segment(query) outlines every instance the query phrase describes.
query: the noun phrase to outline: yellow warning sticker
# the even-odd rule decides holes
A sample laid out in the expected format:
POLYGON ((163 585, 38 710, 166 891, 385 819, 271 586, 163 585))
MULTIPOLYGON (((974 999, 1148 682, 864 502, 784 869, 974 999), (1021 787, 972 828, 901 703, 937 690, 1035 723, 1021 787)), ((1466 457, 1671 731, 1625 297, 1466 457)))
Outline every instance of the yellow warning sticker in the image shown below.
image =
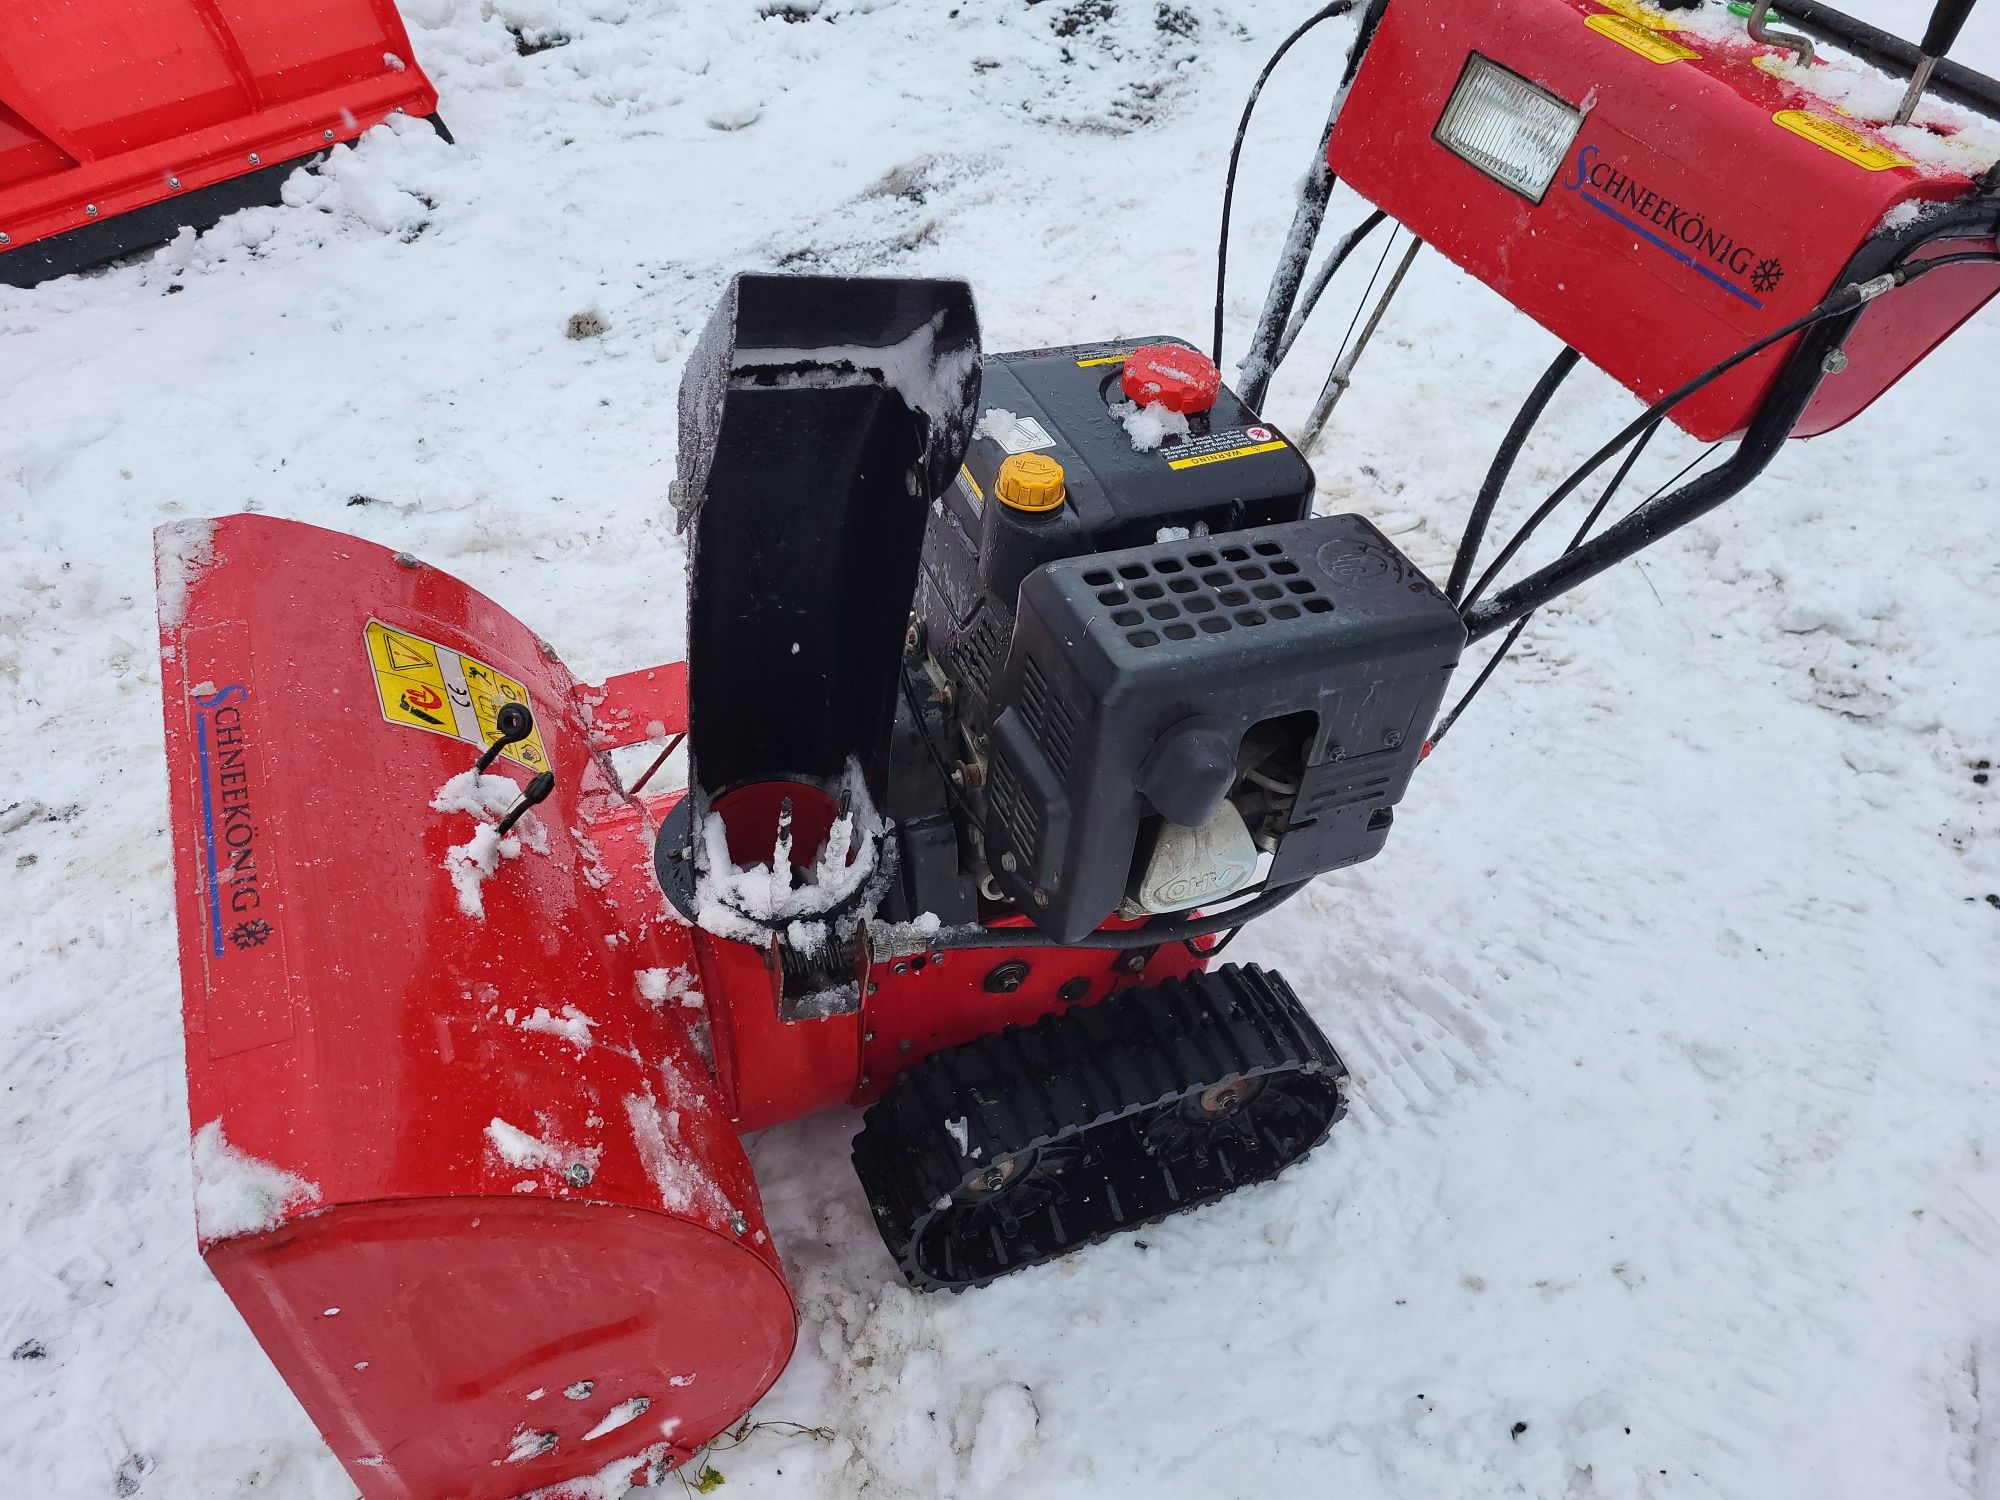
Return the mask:
POLYGON ((1621 14, 1600 14, 1585 16, 1584 22, 1586 26, 1654 63, 1666 64, 1699 58, 1700 54, 1644 24, 1632 20, 1621 14))
POLYGON ((1673 31, 1681 29, 1676 21, 1659 11, 1633 0, 1598 0, 1609 9, 1640 26, 1655 31, 1673 31))
POLYGON ((1912 165, 1909 159, 1847 126, 1803 110, 1789 109, 1773 114, 1773 121, 1783 129, 1866 170, 1877 171, 1912 165))
POLYGON ((1205 452, 1182 458, 1169 460, 1169 468, 1179 470, 1221 462, 1286 448, 1288 444, 1281 438, 1210 452, 1205 452))
MULTIPOLYGON (((523 685, 484 662, 408 631, 370 620, 365 629, 366 645, 384 718, 388 722, 454 738, 483 749, 497 736, 497 713, 507 702, 529 703, 523 685)), ((525 739, 509 745, 501 755, 536 773, 548 768, 546 751, 538 728, 525 739)))
POLYGON ((985 497, 984 493, 967 467, 962 464, 958 474, 958 481, 975 505, 983 505, 985 497))
POLYGON ((1127 350, 1111 354, 1079 359, 1075 362, 1078 368, 1085 368, 1123 362, 1132 351, 1127 350))

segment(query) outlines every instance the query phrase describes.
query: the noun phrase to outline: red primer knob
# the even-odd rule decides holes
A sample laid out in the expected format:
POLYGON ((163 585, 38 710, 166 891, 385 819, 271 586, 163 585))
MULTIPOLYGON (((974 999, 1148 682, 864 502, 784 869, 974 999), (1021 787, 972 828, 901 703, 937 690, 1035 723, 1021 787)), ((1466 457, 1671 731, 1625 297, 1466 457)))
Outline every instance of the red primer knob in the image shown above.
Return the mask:
POLYGON ((1142 405, 1159 404, 1182 415, 1205 412, 1215 404, 1221 385, 1221 375, 1215 364, 1201 352, 1178 345, 1156 344, 1139 347, 1125 358, 1120 384, 1127 398, 1142 405))

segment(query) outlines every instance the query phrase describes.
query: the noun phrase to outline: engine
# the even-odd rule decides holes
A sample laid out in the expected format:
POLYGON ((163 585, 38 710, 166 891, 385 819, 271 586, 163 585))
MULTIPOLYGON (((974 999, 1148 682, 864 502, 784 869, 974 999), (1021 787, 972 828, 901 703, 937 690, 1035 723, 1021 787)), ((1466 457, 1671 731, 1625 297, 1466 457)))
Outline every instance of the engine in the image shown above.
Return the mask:
POLYGON ((1394 545, 1359 515, 1310 516, 1315 479, 1303 455, 1224 386, 1206 357, 1174 340, 988 355, 983 368, 975 435, 955 480, 931 510, 905 657, 889 808, 900 838, 899 882, 884 914, 989 922, 1012 907, 1061 942, 1079 942, 1108 921, 1180 913, 1264 884, 1287 884, 1372 857, 1383 845, 1466 637, 1456 609, 1394 545))

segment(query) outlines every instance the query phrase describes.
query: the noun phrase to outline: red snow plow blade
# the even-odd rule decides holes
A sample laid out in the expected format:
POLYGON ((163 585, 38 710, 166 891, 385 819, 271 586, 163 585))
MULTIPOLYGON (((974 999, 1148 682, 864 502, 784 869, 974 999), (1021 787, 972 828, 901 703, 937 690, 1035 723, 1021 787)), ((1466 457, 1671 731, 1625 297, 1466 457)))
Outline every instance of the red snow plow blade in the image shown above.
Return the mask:
POLYGON ((243 515, 160 533, 163 677, 199 1238, 204 1257, 367 1500, 498 1500, 599 1473, 607 1482, 668 1472, 763 1394, 790 1354, 796 1322, 745 1155, 703 1057, 711 1045, 690 929, 667 918, 651 874, 651 812, 614 791, 602 756, 617 743, 684 726, 685 676, 676 668, 629 675, 586 693, 522 624, 459 582, 404 555, 297 523, 243 515), (495 810, 547 774, 554 785, 480 866, 452 852, 493 835, 465 800, 471 787, 495 810), (475 761, 523 704, 534 721, 474 778, 475 761))
POLYGON ((415 62, 403 24, 391 0, 48 0, 36 6, 0 6, 0 283, 27 286, 169 239, 181 226, 205 227, 240 207, 275 203, 291 166, 336 142, 349 141, 394 113, 434 116, 437 93, 415 62))

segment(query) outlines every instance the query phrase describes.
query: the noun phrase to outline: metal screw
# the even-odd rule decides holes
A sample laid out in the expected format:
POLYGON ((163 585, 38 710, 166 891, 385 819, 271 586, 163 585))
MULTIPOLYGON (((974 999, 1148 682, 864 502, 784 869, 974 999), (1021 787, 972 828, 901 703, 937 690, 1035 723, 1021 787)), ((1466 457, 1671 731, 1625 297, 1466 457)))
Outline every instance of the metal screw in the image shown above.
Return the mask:
POLYGON ((1010 852, 1004 852, 1001 858, 1001 866, 1004 871, 1011 873, 1015 871, 1018 863, 1014 854, 1010 852))
POLYGON ((1404 737, 1402 731, 1391 729, 1384 736, 1385 745, 1391 748, 1399 747, 1402 743, 1404 737))
POLYGON ((872 1081, 869 1075, 860 1075, 858 1082, 858 1087, 864 1089, 868 1088, 872 1081))
POLYGON ((99 211, 97 205, 91 204, 86 206, 85 212, 87 217, 97 217, 99 211))
POLYGON ((323 131, 323 139, 330 141, 335 140, 335 133, 333 129, 328 128, 323 131))
POLYGON ((395 106, 393 112, 398 115, 402 115, 406 113, 405 107, 401 106, 395 106))
POLYGON ((735 1234, 740 1236, 746 1234, 748 1230, 747 1220, 739 1213, 731 1216, 730 1222, 732 1230, 735 1234))
POLYGON ((9 236, 5 232, 0 232, 0 245, 4 245, 10 242, 9 236))
POLYGON ((1822 362, 1822 371, 1830 375, 1839 374, 1849 366, 1849 359, 1843 349, 1835 348, 1825 355, 1822 362))
POLYGON ((167 180, 170 188, 178 191, 182 187, 181 179, 177 176, 169 176, 167 180))
POLYGON ((873 1043, 876 1039, 876 1033, 872 1031, 865 1031, 863 1037, 864 1043, 873 1043))
POLYGON ((901 961, 897 961, 891 965, 891 973, 898 975, 903 975, 909 973, 909 966, 907 962, 901 961))
POLYGON ((255 152, 248 153, 248 161, 252 166, 261 164, 261 157, 259 153, 255 152))
POLYGON ((1037 887, 1032 893, 1035 904, 1045 908, 1049 903, 1049 896, 1046 890, 1037 887))
POLYGON ((569 1164, 564 1171, 565 1180, 572 1186, 581 1187, 589 1185, 593 1178, 592 1168, 585 1162, 577 1161, 569 1164))
POLYGON ((911 469, 906 472, 906 493, 912 497, 919 495, 921 490, 921 481, 918 473, 915 469, 911 469))

